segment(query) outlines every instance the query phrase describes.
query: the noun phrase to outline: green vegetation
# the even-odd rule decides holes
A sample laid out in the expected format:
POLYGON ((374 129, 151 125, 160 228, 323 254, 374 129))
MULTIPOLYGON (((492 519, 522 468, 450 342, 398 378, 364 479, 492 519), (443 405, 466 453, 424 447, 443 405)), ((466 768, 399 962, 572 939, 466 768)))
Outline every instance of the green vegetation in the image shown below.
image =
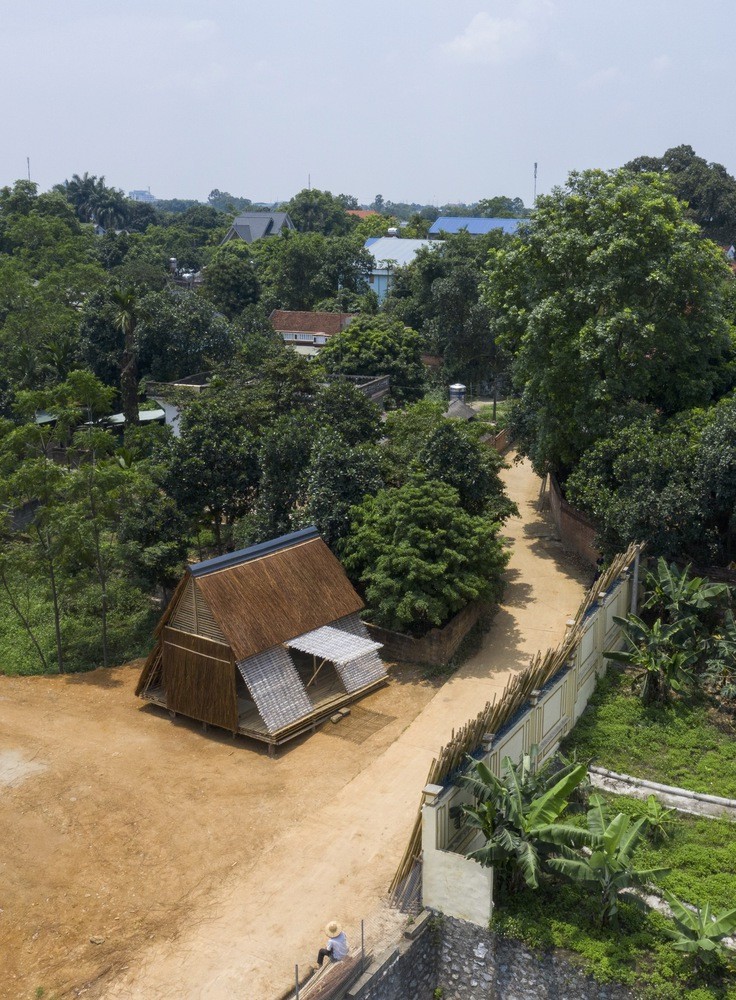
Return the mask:
POLYGON ((667 933, 672 925, 664 916, 654 911, 645 912, 631 902, 622 901, 619 906, 618 921, 614 928, 599 926, 596 899, 578 884, 546 882, 537 890, 524 890, 510 897, 494 914, 491 927, 502 935, 520 940, 541 950, 562 949, 587 972, 603 983, 622 983, 636 988, 637 993, 647 1000, 679 1000, 684 994, 704 1000, 736 1000, 736 988, 728 971, 723 967, 705 972, 695 969, 690 958, 675 948, 667 933))
MULTIPOLYGON (((732 954, 718 955, 718 948, 707 952, 716 959, 708 970, 678 946, 674 923, 655 911, 646 911, 623 895, 618 898, 615 927, 600 923, 601 902, 596 893, 591 893, 577 880, 556 881, 544 875, 537 890, 525 888, 503 895, 491 925, 500 933, 542 949, 562 948, 599 982, 620 982, 637 987, 637 993, 650 1000, 672 1000, 684 994, 732 1000, 736 995, 727 970, 732 954)), ((655 880, 671 901, 673 896, 704 908, 706 899, 718 916, 728 912, 734 905, 733 872, 736 861, 736 842, 730 822, 682 816, 673 821, 668 839, 656 845, 640 837, 630 859, 637 870, 668 869, 655 880)), ((632 830, 629 820, 641 813, 642 801, 608 794, 604 799, 611 812, 617 811, 619 827, 632 830)), ((583 817, 575 815, 569 817, 571 825, 579 825, 583 817)))
POLYGON ((581 759, 592 759, 594 763, 615 771, 711 794, 736 798, 736 744, 732 726, 727 718, 715 715, 709 703, 704 700, 691 703, 678 699, 667 705, 645 706, 633 692, 631 675, 610 669, 608 675, 600 681, 587 710, 562 745, 565 752, 575 751, 581 759))
POLYGON ((418 476, 400 487, 383 490, 351 510, 351 531, 340 551, 349 574, 363 586, 372 620, 388 628, 420 635, 433 626, 439 626, 473 600, 494 601, 500 596, 502 573, 509 557, 498 537, 498 524, 468 513, 461 508, 459 494, 452 486, 418 476))

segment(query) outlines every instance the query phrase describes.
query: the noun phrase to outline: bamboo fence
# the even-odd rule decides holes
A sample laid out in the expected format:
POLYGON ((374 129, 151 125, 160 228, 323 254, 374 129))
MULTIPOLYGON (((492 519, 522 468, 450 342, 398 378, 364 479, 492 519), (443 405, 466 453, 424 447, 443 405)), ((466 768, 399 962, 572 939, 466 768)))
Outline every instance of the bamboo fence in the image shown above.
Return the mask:
MULTIPOLYGON (((486 734, 497 734, 527 703, 532 692, 543 688, 565 665, 574 653, 582 635, 584 619, 601 595, 610 589, 643 549, 643 544, 634 543, 623 553, 617 555, 594 583, 582 601, 573 623, 566 636, 556 648, 534 654, 527 668, 509 679, 499 699, 488 702, 475 718, 468 721, 457 732, 453 730, 449 742, 442 747, 430 766, 426 784, 444 784, 459 770, 467 757, 478 751, 486 734)), ((421 854, 421 807, 424 801, 423 795, 409 841, 389 888, 389 895, 398 903, 401 888, 421 854)))

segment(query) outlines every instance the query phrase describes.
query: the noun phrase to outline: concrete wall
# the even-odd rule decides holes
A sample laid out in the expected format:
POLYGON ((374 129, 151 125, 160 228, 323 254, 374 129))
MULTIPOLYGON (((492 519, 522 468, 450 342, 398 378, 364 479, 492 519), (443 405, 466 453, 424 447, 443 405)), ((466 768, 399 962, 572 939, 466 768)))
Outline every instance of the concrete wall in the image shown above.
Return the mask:
POLYGON ((549 476, 549 494, 550 508, 554 522, 564 547, 580 556, 594 567, 600 555, 600 551, 596 545, 596 530, 594 524, 588 517, 569 505, 562 495, 559 484, 554 476, 549 476))
MULTIPOLYGON (((497 777, 502 775, 504 757, 516 762, 536 744, 542 761, 555 752, 563 738, 572 728, 587 704, 597 680, 605 671, 607 664, 602 651, 617 648, 622 644, 621 630, 612 618, 625 615, 629 609, 631 582, 627 576, 601 598, 585 619, 580 641, 565 668, 540 691, 534 692, 526 708, 498 734, 489 734, 484 744, 483 761, 497 777)), ((493 911, 493 872, 465 856, 477 846, 453 819, 461 805, 470 802, 470 792, 454 782, 446 786, 430 785, 424 788, 425 801, 422 808, 423 898, 425 906, 486 928, 493 911)))
POLYGON ((478 621, 482 615, 488 611, 488 606, 480 602, 473 602, 452 618, 444 627, 431 629, 423 638, 416 638, 365 622, 372 638, 383 644, 382 656, 388 661, 399 661, 435 665, 444 665, 451 659, 468 633, 478 621))

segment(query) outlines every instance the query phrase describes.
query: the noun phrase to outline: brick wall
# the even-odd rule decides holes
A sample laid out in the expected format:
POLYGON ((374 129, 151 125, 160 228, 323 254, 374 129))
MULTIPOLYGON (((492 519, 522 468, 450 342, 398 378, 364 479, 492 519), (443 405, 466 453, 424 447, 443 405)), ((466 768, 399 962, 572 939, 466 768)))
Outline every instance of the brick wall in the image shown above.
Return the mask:
POLYGON ((488 612, 489 606, 481 602, 472 602, 451 619, 444 627, 431 629, 423 638, 417 638, 382 628, 366 622, 371 637, 383 644, 382 656, 389 661, 400 661, 441 666, 448 662, 456 652, 463 640, 484 613, 488 612))
POLYGON ((569 505, 562 495, 558 481, 555 476, 549 476, 549 496, 551 513, 556 527, 564 547, 582 557, 594 567, 600 555, 600 551, 596 546, 596 530, 594 524, 588 517, 569 505))

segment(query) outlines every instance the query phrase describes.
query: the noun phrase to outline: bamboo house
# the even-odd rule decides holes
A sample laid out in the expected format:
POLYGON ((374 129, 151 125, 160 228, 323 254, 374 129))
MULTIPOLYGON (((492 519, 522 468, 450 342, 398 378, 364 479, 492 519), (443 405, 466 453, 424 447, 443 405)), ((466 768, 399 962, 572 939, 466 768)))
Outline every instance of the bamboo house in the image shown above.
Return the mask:
POLYGON ((269 750, 309 730, 343 706, 386 682, 386 670, 378 654, 381 645, 371 640, 358 614, 363 604, 338 561, 313 527, 188 567, 156 629, 156 643, 145 664, 135 694, 178 714, 265 742, 269 750))

